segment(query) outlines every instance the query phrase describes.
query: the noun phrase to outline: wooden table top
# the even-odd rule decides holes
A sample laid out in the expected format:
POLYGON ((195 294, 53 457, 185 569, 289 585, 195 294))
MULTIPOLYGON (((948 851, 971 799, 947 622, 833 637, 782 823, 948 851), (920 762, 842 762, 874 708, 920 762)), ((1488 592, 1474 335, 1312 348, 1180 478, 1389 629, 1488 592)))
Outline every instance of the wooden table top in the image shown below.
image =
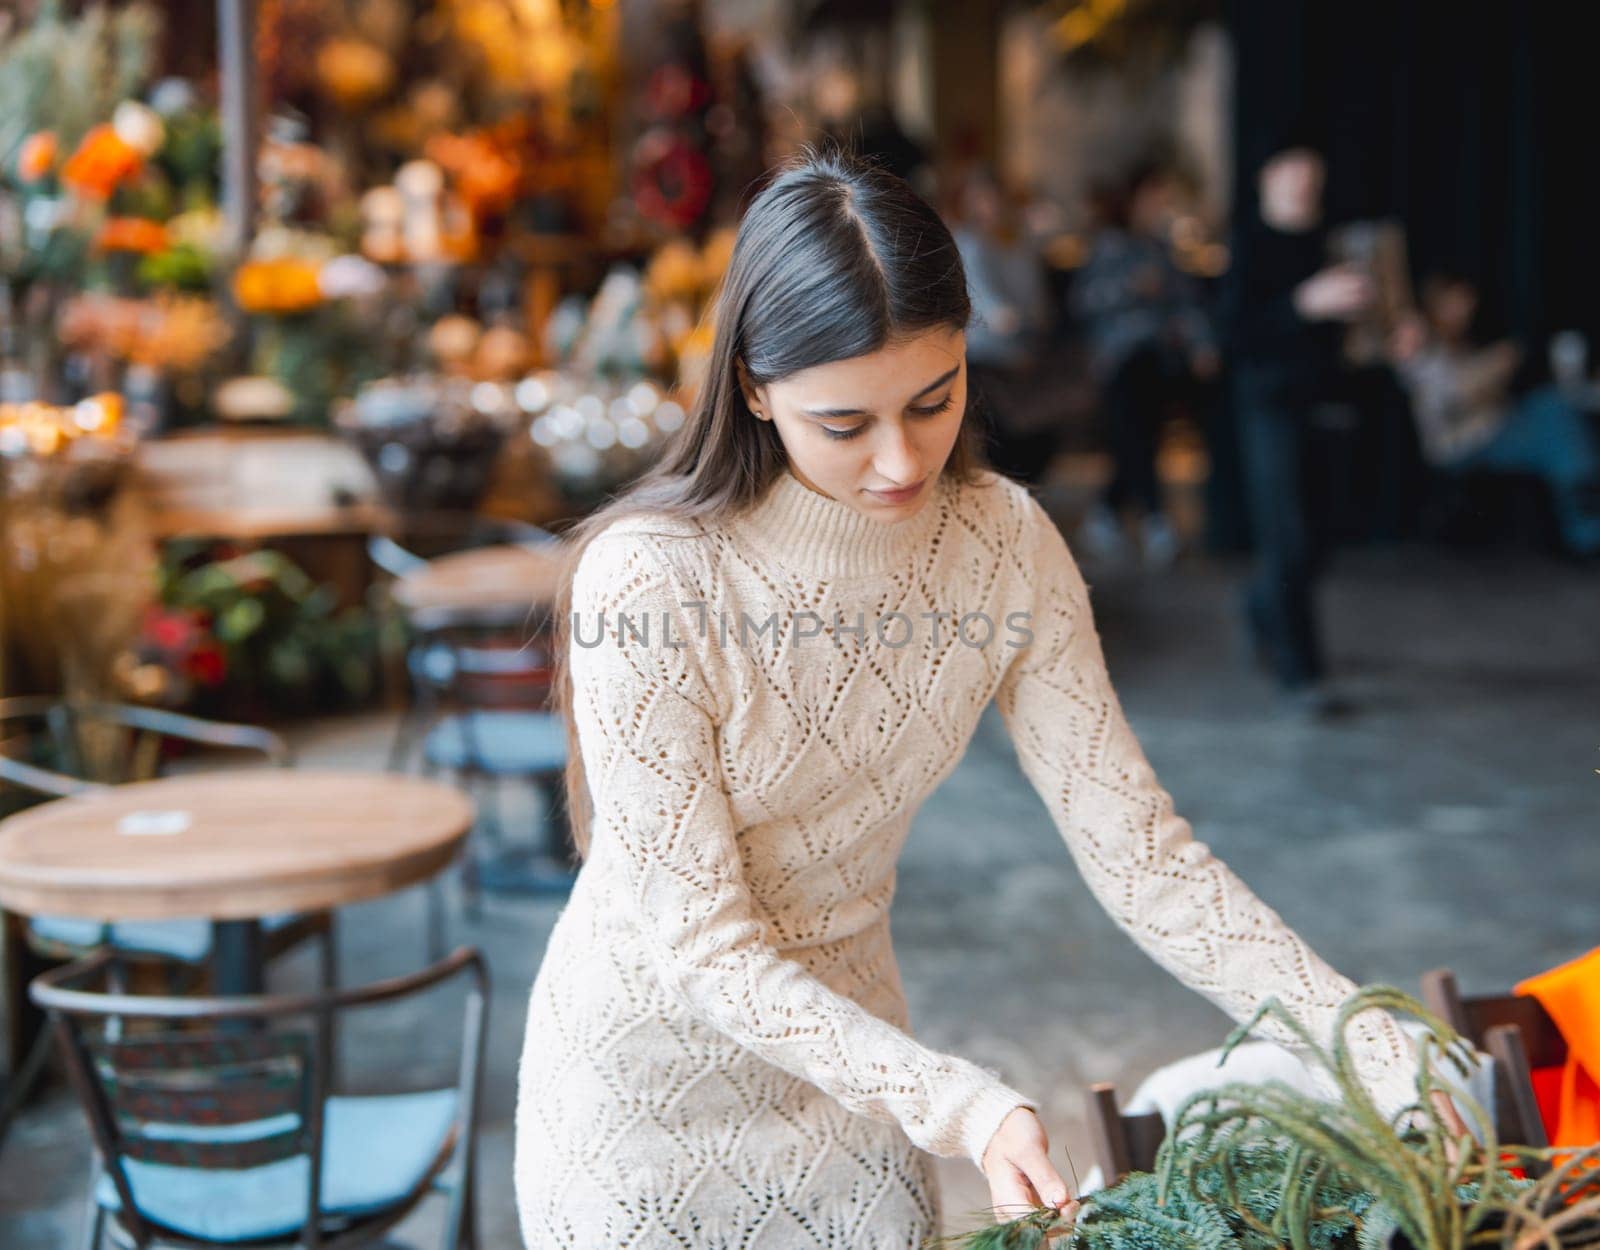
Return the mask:
POLYGON ((474 821, 473 805, 463 793, 445 784, 390 774, 258 769, 197 774, 119 786, 42 804, 0 822, 0 905, 22 914, 129 920, 199 917, 221 920, 255 918, 281 911, 319 910, 387 894, 432 877, 454 857, 474 821))
POLYGON ((188 431, 141 441, 135 449, 136 487, 145 504, 147 526, 157 538, 210 537, 251 541, 300 536, 363 534, 385 531, 395 523, 393 513, 380 502, 377 478, 359 451, 337 435, 304 429, 223 427, 188 431))
POLYGON ((396 580, 393 595, 403 607, 414 613, 552 605, 558 595, 565 557, 564 549, 558 544, 540 548, 508 544, 484 547, 449 554, 429 561, 426 567, 396 580))

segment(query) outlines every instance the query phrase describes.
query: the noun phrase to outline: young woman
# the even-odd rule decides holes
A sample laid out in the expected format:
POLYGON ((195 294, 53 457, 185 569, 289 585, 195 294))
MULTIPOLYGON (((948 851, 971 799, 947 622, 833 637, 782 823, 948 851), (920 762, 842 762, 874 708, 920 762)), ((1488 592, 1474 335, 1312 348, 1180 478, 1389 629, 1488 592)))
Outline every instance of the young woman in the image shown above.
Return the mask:
MULTIPOLYGON (((941 1227, 930 1153, 973 1160, 1006 1212, 1072 1202, 1031 1101, 983 1067, 913 1039, 888 929, 897 857, 918 806, 956 766, 987 703, 996 699, 1024 766, 1099 901, 1157 961, 1238 1018, 1274 994, 1322 1035, 1351 988, 1194 838, 1144 760, 1107 677, 1084 583, 1057 529, 1024 489, 977 466, 966 439, 966 281, 948 229, 899 179, 842 156, 817 156, 781 172, 746 212, 718 304, 713 357, 695 415, 654 473, 584 527, 570 594, 567 696, 576 731, 569 794, 583 866, 533 987, 520 1080, 516 1173, 523 1237, 531 1249, 912 1250, 941 1227)), ((1360 1020, 1359 1065, 1385 1107, 1409 1101, 1413 1058, 1408 1040, 1385 1015, 1360 1020)))

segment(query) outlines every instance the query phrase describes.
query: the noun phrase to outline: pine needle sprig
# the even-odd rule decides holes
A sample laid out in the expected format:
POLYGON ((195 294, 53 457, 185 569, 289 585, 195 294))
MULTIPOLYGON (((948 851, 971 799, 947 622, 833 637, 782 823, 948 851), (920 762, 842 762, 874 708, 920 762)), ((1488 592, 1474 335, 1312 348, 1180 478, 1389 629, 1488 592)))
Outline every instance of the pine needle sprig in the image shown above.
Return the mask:
POLYGON ((927 1250, 1049 1250, 1055 1244, 1065 1245, 1065 1241, 1057 1242, 1070 1225, 1056 1209, 1045 1207, 999 1223, 994 1223, 970 1232, 935 1238, 925 1243, 927 1250))

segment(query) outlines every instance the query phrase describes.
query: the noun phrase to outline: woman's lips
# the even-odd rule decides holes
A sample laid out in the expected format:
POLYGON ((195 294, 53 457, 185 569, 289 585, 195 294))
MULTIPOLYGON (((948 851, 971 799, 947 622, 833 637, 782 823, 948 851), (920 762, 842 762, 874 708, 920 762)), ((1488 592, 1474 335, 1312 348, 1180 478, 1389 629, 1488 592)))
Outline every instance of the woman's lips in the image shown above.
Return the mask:
POLYGON ((922 491, 928 479, 926 478, 911 486, 894 491, 871 489, 867 492, 883 502, 894 504, 910 502, 922 491))

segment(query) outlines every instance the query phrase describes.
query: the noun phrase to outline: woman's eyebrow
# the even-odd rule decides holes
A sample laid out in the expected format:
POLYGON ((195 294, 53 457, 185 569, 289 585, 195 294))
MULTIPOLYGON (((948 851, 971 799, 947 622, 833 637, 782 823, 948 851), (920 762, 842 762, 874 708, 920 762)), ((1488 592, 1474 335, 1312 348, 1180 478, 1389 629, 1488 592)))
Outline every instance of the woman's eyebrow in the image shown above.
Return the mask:
MULTIPOLYGON (((860 415, 868 415, 865 410, 857 408, 817 408, 804 410, 808 415, 820 417, 840 417, 860 415)), ((959 364, 928 384, 911 397, 913 401, 925 397, 954 378, 960 369, 959 364)))

